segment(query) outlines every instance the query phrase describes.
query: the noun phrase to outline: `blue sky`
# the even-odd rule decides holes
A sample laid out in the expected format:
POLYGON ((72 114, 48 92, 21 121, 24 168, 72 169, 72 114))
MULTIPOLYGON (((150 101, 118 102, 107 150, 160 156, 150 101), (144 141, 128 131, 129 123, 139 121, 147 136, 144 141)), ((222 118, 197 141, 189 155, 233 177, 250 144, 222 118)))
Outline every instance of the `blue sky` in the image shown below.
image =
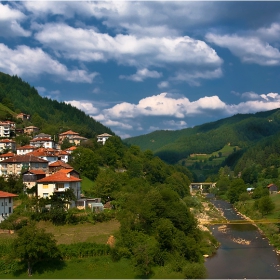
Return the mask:
POLYGON ((98 2, 82 1, 16 1, 0 2, 0 71, 12 75, 17 75, 36 88, 41 96, 70 103, 110 128, 120 137, 125 138, 149 133, 155 130, 178 130, 231 116, 238 113, 252 113, 280 108, 280 2, 240 1, 233 2, 167 1, 121 1, 102 1, 98 2))

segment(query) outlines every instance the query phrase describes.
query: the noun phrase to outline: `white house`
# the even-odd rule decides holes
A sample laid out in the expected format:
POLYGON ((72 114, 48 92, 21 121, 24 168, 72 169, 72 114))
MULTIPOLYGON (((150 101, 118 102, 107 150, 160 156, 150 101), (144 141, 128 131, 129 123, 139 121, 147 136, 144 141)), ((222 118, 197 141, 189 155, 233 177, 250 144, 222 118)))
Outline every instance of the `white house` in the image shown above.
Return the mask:
MULTIPOLYGON (((57 172, 44 178, 37 181, 37 189, 38 197, 42 197, 45 198, 55 194, 55 195, 62 196, 64 192, 68 189, 72 189, 77 199, 80 199, 81 195, 81 182, 82 180, 76 177, 69 175, 71 174, 67 171, 68 172, 63 172, 63 170, 61 170, 57 172)), ((74 207, 75 206, 75 202, 73 201, 70 206, 70 207, 74 207)))
POLYGON ((97 136, 97 142, 99 142, 103 144, 104 146, 105 142, 109 139, 108 138, 112 136, 113 135, 111 135, 107 133, 104 133, 97 136))
POLYGON ((30 145, 31 145, 37 148, 41 148, 39 147, 54 149, 56 146, 55 142, 50 138, 44 137, 36 137, 31 140, 30 141, 30 145))
POLYGON ((10 193, 2 191, 0 191, 0 223, 12 213, 13 213, 13 198, 16 197, 17 197, 17 195, 10 193))
POLYGON ((12 132, 15 132, 15 123, 10 121, 0 121, 0 137, 10 137, 12 132))
POLYGON ((17 155, 24 155, 28 153, 32 152, 37 149, 37 148, 31 145, 27 145, 19 147, 17 149, 17 155))
POLYGON ((0 152, 5 151, 3 150, 8 150, 12 152, 15 152, 16 150, 16 142, 12 140, 8 139, 1 139, 0 142, 0 152))

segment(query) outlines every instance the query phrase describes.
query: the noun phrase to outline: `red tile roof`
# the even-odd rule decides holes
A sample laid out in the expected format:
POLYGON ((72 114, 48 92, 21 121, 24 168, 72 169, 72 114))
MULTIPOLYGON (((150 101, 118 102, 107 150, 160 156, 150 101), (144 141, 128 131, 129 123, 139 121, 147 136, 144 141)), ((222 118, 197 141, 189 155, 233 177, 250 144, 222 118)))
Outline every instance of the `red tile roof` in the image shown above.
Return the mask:
POLYGON ((0 155, 0 158, 8 157, 12 157, 16 155, 17 154, 11 153, 13 152, 10 152, 0 155))
POLYGON ((59 134, 60 136, 67 135, 77 135, 80 133, 77 133, 71 130, 67 131, 63 133, 59 134))
POLYGON ((66 169, 73 169, 73 167, 63 161, 59 160, 54 162, 50 164, 49 163, 49 167, 58 167, 60 166, 66 169))
POLYGON ((36 149, 37 149, 37 148, 31 145, 27 145, 19 147, 18 146, 17 150, 25 150, 34 149, 32 150, 36 149))
POLYGON ((78 182, 83 181, 80 179, 75 177, 70 175, 70 176, 65 173, 59 171, 51 175, 37 181, 39 183, 44 183, 61 182, 78 182))
POLYGON ((17 155, 8 159, 1 161, 1 163, 18 163, 29 162, 48 163, 48 161, 37 157, 33 155, 29 155, 25 154, 27 155, 17 155))
POLYGON ((19 196, 11 193, 10 193, 2 191, 0 191, 0 198, 7 198, 12 197, 16 197, 19 196))
POLYGON ((35 169, 33 170, 32 170, 27 171, 34 174, 41 175, 46 174, 46 172, 40 169, 36 170, 35 169))

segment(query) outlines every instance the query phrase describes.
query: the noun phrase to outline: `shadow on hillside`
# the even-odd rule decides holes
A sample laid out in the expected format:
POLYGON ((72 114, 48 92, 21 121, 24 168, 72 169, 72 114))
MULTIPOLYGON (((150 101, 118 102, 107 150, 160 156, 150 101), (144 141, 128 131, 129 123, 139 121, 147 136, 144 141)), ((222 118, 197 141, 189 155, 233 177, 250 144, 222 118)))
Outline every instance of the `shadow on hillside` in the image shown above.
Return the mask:
MULTIPOLYGON (((66 265, 64 261, 62 260, 56 259, 52 259, 54 260, 50 260, 38 262, 33 266, 32 272, 33 276, 35 274, 42 274, 50 271, 53 272, 55 271, 64 269, 66 265)), ((26 266, 25 264, 21 266, 21 268, 13 273, 16 277, 22 276, 22 274, 26 273, 27 275, 27 264, 26 266)))

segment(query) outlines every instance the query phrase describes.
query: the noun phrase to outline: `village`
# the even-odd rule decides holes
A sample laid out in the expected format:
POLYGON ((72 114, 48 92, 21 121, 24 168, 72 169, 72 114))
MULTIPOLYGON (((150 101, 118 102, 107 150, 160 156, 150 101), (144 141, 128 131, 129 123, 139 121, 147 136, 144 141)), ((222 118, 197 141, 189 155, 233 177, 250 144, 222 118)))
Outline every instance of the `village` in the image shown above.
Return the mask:
MULTIPOLYGON (((22 131, 17 130, 15 122, 9 121, 0 121, 0 176, 4 178, 10 175, 21 176, 25 186, 24 193, 28 193, 39 198, 47 198, 53 195, 62 195, 66 190, 71 189, 75 196, 75 201, 71 201, 70 207, 84 208, 89 207, 101 210, 104 208, 100 198, 82 198, 81 185, 82 180, 79 170, 75 170, 69 163, 73 151, 84 141, 89 140, 79 135, 79 133, 69 130, 61 133, 57 142, 49 134, 41 133, 39 128, 34 126, 27 126, 22 131), (30 137, 30 145, 17 146, 16 142, 13 137, 19 133, 23 133, 30 137), (73 145, 69 148, 62 150, 60 145, 66 140, 73 145)), ((18 195, 8 192, 0 191, 0 223, 13 213, 14 199, 18 195)), ((104 133, 97 136, 96 141, 102 145, 104 145, 106 141, 112 134, 104 133)), ((23 120, 28 120, 30 116, 21 112, 16 117, 23 120)))

